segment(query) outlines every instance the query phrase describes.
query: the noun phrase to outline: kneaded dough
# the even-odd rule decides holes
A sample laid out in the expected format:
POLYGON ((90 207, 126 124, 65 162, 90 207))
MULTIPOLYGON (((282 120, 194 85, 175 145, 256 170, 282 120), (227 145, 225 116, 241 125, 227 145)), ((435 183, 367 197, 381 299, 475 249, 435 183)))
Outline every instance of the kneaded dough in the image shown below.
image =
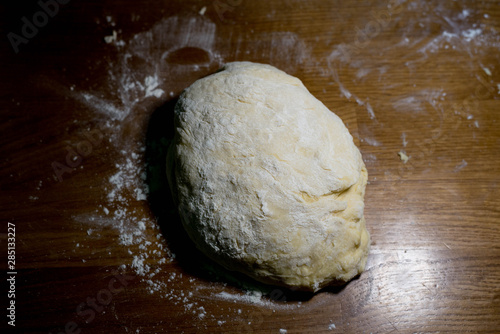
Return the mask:
POLYGON ((305 88, 301 81, 269 65, 246 62, 227 63, 221 71, 195 82, 181 94, 175 109, 176 134, 167 157, 167 173, 173 194, 176 199, 183 226, 198 248, 209 257, 230 270, 240 271, 260 281, 303 290, 316 291, 333 282, 347 282, 364 270, 369 249, 369 234, 365 226, 363 198, 367 179, 367 172, 360 153, 347 129, 339 117, 330 111, 305 88))

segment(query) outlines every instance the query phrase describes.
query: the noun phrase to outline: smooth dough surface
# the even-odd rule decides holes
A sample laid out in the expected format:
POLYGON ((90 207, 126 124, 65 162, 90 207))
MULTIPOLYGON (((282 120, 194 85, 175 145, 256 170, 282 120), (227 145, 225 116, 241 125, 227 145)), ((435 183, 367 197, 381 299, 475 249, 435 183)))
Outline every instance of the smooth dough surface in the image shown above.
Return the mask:
POLYGON ((316 291, 333 282, 346 282, 364 270, 370 243, 363 214, 367 172, 360 153, 342 120, 329 110, 307 90, 300 80, 272 66, 247 62, 234 62, 226 65, 221 71, 197 81, 183 92, 175 108, 176 133, 167 158, 167 176, 185 229, 198 248, 208 256, 228 269, 242 272, 260 281, 305 290, 316 291))

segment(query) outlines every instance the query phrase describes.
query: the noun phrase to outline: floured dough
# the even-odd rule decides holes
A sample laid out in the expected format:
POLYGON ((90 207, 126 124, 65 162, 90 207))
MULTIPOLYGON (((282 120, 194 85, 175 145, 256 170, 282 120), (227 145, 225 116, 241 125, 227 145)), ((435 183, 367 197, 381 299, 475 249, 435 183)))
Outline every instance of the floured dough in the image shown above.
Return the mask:
POLYGON ((215 261, 229 269, 242 272, 260 281, 305 290, 316 291, 332 282, 346 282, 364 270, 369 248, 369 235, 365 227, 363 198, 367 179, 367 172, 360 153, 340 118, 330 111, 305 88, 301 81, 271 66, 247 62, 234 62, 226 65, 221 71, 197 81, 183 92, 175 108, 176 134, 167 159, 169 182, 177 202, 183 225, 198 248, 215 261))

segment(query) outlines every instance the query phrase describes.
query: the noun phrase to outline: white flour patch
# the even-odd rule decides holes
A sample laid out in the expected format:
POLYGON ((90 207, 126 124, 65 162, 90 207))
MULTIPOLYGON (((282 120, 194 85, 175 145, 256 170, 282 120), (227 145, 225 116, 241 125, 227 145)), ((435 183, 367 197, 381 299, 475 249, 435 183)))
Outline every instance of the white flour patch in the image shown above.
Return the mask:
POLYGON ((467 166, 468 164, 465 160, 461 160, 463 161, 459 164, 455 166, 454 171, 455 173, 461 170, 467 166))
POLYGON ((369 103, 367 101, 366 106, 367 110, 370 117, 370 119, 374 119, 376 118, 373 109, 369 103))
MULTIPOLYGON (((334 58, 328 58, 329 61, 329 73, 327 74, 331 75, 334 81, 338 86, 341 93, 341 94, 349 100, 353 95, 345 88, 343 84, 340 80, 338 73, 333 63, 330 62, 330 61, 334 62, 333 61, 334 58)), ((362 100, 355 96, 354 95, 355 102, 356 100, 358 104, 363 105, 364 103, 362 100)))
POLYGON ((486 75, 491 76, 492 76, 492 73, 490 69, 486 67, 481 64, 481 67, 486 74, 486 75))
POLYGON ((362 68, 358 70, 356 74, 356 77, 359 79, 364 77, 371 72, 371 69, 366 68, 362 68))
POLYGON ((126 119, 135 108, 148 98, 161 98, 165 96, 165 78, 161 77, 160 73, 168 72, 173 68, 182 71, 193 71, 200 64, 178 65, 173 66, 166 63, 166 58, 171 54, 183 48, 196 48, 204 51, 209 57, 209 62, 221 63, 220 56, 213 51, 214 47, 216 27, 214 23, 203 17, 171 17, 163 19, 154 25, 150 30, 136 34, 128 41, 118 41, 115 32, 111 37, 107 36, 110 44, 119 50, 119 57, 109 66, 107 86, 105 90, 114 94, 113 99, 106 99, 90 92, 81 92, 73 91, 71 95, 109 120, 122 121, 126 119))
POLYGON ((366 164, 370 164, 376 162, 377 160, 377 156, 371 153, 363 153, 363 159, 366 164))
POLYGON ((145 80, 145 97, 154 96, 159 99, 164 93, 164 91, 157 87, 160 85, 158 77, 158 74, 157 76, 156 72, 154 76, 147 76, 145 80))
POLYGON ((293 75, 298 69, 303 68, 304 64, 310 61, 311 57, 311 48, 295 33, 287 31, 276 31, 268 33, 261 33, 258 38, 246 36, 242 36, 238 38, 235 44, 235 58, 250 59, 260 58, 265 59, 268 64, 273 65, 286 72, 293 75), (251 39, 251 42, 246 41, 251 39))
POLYGON ((447 31, 443 31, 440 35, 437 36, 432 39, 425 45, 416 51, 421 53, 425 53, 428 51, 434 53, 438 51, 442 48, 445 47, 444 43, 448 43, 448 45, 452 44, 453 48, 457 47, 453 44, 460 42, 460 36, 454 33, 451 33, 447 31))
POLYGON ((441 112, 441 114, 444 113, 443 109, 440 102, 441 101, 443 100, 443 90, 441 89, 424 89, 419 92, 419 94, 423 97, 426 102, 432 106, 432 108, 436 110, 441 112))
MULTIPOLYGON (((350 60, 350 54, 347 50, 351 47, 347 44, 341 43, 337 45, 336 45, 327 57, 328 61, 332 63, 333 63, 338 60, 338 61, 348 63, 350 60)), ((363 76, 367 74, 368 73, 361 72, 359 76, 363 76)))
POLYGON ((93 110, 98 113, 100 113, 112 120, 116 120, 120 121, 124 119, 127 114, 123 112, 123 109, 116 106, 111 102, 98 97, 89 93, 83 93, 75 94, 74 96, 93 110))
POLYGON ((254 292, 248 292, 248 293, 244 295, 236 294, 231 294, 227 292, 221 292, 215 295, 214 296, 218 298, 226 300, 239 301, 243 301, 247 303, 254 304, 259 304, 264 305, 264 303, 262 299, 262 293, 257 291, 252 291, 254 292))
POLYGON ((352 94, 344 87, 342 83, 340 83, 340 81, 338 82, 337 83, 339 87, 339 89, 344 96, 349 100, 351 98, 352 94))
POLYGON ((482 33, 482 29, 468 29, 464 31, 463 30, 461 34, 466 42, 469 42, 474 39, 482 33))
POLYGON ((236 304, 242 303, 259 305, 260 306, 272 309, 296 309, 301 307, 303 303, 299 302, 295 303, 277 302, 272 301, 263 296, 262 292, 254 290, 250 291, 246 291, 245 294, 238 293, 220 292, 211 296, 211 297, 219 300, 223 300, 230 301, 236 304))
POLYGON ((366 138, 361 139, 362 142, 366 142, 368 144, 372 146, 379 147, 377 146, 381 146, 381 143, 375 139, 366 137, 366 138))
POLYGON ((265 54, 269 56, 271 64, 283 64, 282 70, 293 72, 299 66, 309 59, 310 55, 310 51, 308 47, 295 33, 289 32, 273 32, 271 35, 271 40, 268 51, 267 49, 265 54))
POLYGON ((419 91, 415 91, 413 95, 399 98, 393 102, 393 107, 395 111, 400 112, 410 112, 418 114, 429 110, 429 106, 436 110, 442 111, 442 108, 439 103, 443 98, 443 89, 424 89, 419 91))
MULTIPOLYGON (((416 51, 424 54, 428 52, 431 53, 436 53, 442 50, 454 50, 458 52, 467 52, 472 59, 476 53, 484 47, 492 47, 499 48, 500 46, 498 34, 493 33, 484 29, 484 25, 481 24, 468 22, 462 12, 457 15, 456 13, 449 13, 449 15, 445 15, 439 20, 444 20, 443 29, 441 33, 428 41, 424 46, 421 47, 416 51)), ((424 20, 437 20, 430 16, 422 19, 424 20)), ((470 14, 469 10, 465 11, 470 14)))
POLYGON ((458 17, 461 19, 463 19, 469 16, 470 16, 470 11, 466 9, 463 9, 461 13, 460 13, 458 17))

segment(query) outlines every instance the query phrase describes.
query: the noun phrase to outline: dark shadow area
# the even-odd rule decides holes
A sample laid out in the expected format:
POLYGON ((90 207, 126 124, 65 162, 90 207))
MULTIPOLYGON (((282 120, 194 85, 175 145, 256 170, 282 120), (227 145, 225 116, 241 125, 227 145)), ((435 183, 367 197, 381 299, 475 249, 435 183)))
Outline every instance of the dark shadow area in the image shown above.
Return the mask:
MULTIPOLYGON (((176 97, 155 110, 149 121, 146 139, 146 162, 147 176, 146 181, 149 188, 148 200, 151 209, 157 220, 171 252, 175 254, 177 262, 187 274, 212 282, 219 282, 248 291, 258 290, 269 299, 279 302, 308 301, 316 294, 310 292, 294 291, 284 287, 268 285, 254 280, 243 274, 230 271, 210 259, 198 250, 185 231, 171 193, 166 174, 166 159, 168 148, 174 138, 174 109, 179 97, 176 97)), ((339 293, 346 285, 332 286, 322 289, 321 292, 339 293)))
POLYGON ((172 52, 167 55, 166 62, 172 64, 192 65, 195 64, 206 64, 210 63, 210 55, 205 50, 198 48, 189 47, 185 47, 172 52))

